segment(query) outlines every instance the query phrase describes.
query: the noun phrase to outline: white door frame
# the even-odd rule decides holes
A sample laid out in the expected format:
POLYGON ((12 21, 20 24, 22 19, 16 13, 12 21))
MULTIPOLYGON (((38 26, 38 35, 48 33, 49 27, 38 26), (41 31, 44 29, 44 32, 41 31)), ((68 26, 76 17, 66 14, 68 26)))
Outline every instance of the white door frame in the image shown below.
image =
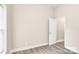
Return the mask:
POLYGON ((3 9, 3 18, 4 22, 3 27, 4 36, 3 43, 3 47, 4 49, 1 54, 5 54, 7 51, 7 10, 6 5, 0 4, 0 5, 3 9))
POLYGON ((57 20, 54 18, 49 18, 49 45, 52 45, 56 43, 57 35, 57 20))

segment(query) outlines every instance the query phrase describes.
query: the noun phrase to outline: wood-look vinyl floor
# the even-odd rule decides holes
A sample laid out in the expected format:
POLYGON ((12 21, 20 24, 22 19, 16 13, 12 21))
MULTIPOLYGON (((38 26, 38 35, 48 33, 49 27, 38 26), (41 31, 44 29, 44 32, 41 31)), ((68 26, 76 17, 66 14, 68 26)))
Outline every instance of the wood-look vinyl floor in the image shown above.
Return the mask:
POLYGON ((27 50, 15 52, 12 54, 76 54, 76 53, 64 48, 64 42, 59 42, 61 43, 57 43, 54 45, 48 46, 48 45, 40 47, 34 48, 27 50))

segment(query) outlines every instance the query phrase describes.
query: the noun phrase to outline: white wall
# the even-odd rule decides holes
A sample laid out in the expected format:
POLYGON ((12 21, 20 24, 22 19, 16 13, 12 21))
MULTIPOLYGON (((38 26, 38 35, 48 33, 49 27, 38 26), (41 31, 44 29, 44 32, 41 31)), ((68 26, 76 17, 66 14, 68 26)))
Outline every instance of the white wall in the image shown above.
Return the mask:
POLYGON ((58 17, 66 16, 66 26, 65 31, 66 29, 65 40, 65 47, 71 50, 79 53, 79 5, 62 5, 58 8, 57 8, 55 12, 56 12, 55 16, 58 17))
POLYGON ((12 40, 13 44, 13 49, 18 49, 26 47, 25 48, 31 47, 37 45, 45 44, 48 43, 48 21, 49 17, 51 17, 52 16, 53 18, 53 8, 52 7, 45 5, 13 5, 13 14, 12 19, 13 17, 12 21, 13 19, 13 42, 12 40))

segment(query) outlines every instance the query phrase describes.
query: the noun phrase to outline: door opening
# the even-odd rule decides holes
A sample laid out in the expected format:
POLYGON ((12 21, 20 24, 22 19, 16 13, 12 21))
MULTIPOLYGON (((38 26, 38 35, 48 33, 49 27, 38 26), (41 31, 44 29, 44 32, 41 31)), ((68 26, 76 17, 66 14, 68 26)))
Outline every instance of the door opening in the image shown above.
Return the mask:
POLYGON ((49 45, 51 45, 55 44, 59 42, 65 42, 65 37, 64 39, 65 33, 65 16, 57 18, 49 18, 49 45))

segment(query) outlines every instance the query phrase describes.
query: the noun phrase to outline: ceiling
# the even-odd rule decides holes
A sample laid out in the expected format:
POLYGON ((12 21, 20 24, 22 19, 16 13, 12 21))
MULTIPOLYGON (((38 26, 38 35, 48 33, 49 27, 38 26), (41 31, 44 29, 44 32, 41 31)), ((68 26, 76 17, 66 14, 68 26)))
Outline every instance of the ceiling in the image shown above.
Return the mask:
POLYGON ((57 4, 52 4, 49 6, 56 7, 59 5, 57 4))
POLYGON ((60 6, 60 4, 49 4, 47 5, 52 7, 55 8, 60 6))

